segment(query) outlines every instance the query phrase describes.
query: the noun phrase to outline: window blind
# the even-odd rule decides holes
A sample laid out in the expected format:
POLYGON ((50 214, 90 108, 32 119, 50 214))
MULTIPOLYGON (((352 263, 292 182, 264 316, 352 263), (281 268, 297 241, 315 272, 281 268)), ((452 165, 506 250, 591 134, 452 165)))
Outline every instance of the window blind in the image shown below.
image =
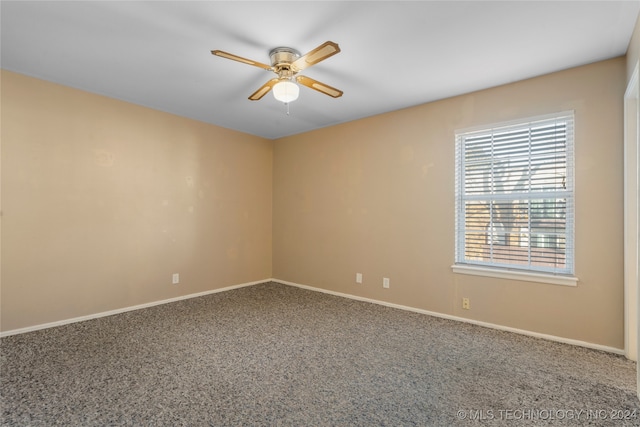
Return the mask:
POLYGON ((572 111, 556 115, 532 118, 516 123, 496 125, 482 129, 456 133, 456 263, 563 274, 574 274, 574 209, 573 164, 574 120, 572 111))

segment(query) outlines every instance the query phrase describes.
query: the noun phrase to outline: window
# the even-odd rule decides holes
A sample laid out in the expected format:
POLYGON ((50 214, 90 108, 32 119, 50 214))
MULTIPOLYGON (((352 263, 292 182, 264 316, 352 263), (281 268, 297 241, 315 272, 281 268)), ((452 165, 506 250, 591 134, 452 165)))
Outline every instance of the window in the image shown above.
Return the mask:
POLYGON ((456 132, 456 239, 455 252, 456 266, 485 267, 535 273, 574 275, 574 220, 573 159, 574 119, 572 112, 549 116, 532 118, 515 123, 496 125, 479 130, 456 132))

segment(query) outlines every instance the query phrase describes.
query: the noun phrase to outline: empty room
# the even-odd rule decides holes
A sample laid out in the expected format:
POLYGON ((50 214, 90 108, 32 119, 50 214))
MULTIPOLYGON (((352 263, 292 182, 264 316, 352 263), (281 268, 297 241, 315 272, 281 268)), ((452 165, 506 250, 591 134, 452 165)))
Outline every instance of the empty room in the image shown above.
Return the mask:
POLYGON ((639 119, 640 1, 85 1, 0 1, 0 268, 0 425, 295 426, 640 425, 640 407, 637 364, 639 339, 639 119))

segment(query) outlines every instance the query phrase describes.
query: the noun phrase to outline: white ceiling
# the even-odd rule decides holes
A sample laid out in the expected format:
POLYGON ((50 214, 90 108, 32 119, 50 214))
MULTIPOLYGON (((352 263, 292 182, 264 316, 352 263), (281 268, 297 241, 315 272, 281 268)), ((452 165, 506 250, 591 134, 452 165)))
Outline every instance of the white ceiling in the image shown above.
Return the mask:
POLYGON ((640 8, 640 1, 397 1, 318 2, 106 1, 36 1, 4 1, 0 2, 1 26, 1 66, 5 69, 270 139, 286 136, 499 85, 622 55, 626 52, 640 8), (299 99, 290 104, 290 113, 268 93, 261 101, 250 101, 246 98, 276 74, 210 54, 211 50, 218 49, 268 64, 271 48, 288 45, 304 54, 329 39, 339 44, 342 52, 300 73, 345 91, 337 100, 302 86, 299 99))

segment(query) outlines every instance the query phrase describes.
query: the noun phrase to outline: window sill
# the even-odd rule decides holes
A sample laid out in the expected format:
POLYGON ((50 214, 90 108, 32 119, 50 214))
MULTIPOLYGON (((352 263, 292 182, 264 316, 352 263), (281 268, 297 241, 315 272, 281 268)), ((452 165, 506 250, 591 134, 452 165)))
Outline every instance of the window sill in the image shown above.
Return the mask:
POLYGON ((571 276, 565 276, 549 274, 496 269, 458 264, 451 267, 454 273, 498 278, 534 282, 543 283, 566 286, 577 286, 578 278, 571 276))

